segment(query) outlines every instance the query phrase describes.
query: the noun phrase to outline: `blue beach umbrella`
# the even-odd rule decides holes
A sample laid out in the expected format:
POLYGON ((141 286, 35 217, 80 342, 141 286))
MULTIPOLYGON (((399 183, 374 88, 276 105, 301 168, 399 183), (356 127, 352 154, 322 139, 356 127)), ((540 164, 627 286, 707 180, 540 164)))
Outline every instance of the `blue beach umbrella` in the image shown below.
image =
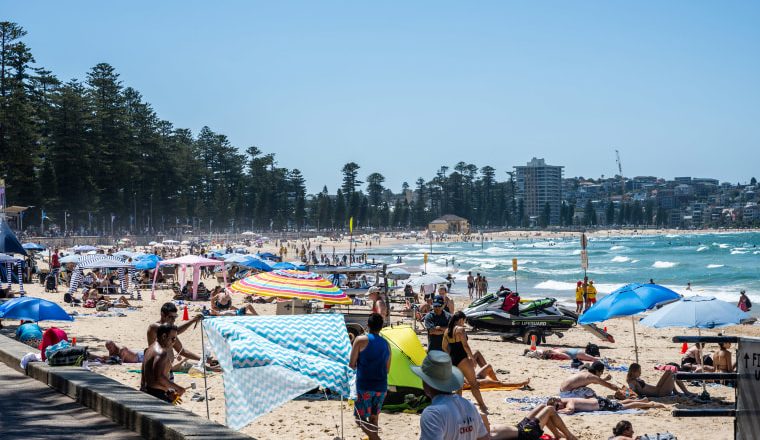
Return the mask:
POLYGON ((9 319, 28 320, 37 322, 53 320, 60 321, 74 321, 73 317, 67 314, 66 311, 57 304, 53 302, 38 298, 26 297, 18 298, 18 301, 10 301, 0 308, 0 318, 5 319, 9 319))
POLYGON ((262 260, 254 257, 250 257, 246 260, 238 263, 237 264, 244 267, 266 272, 272 271, 272 266, 262 260))
POLYGON ((46 249, 46 247, 40 244, 31 242, 29 243, 25 243, 21 246, 26 250, 37 251, 41 251, 46 249))
POLYGON ((242 263, 247 261, 251 259, 252 258, 251 256, 237 253, 234 253, 230 254, 226 254, 223 259, 225 263, 242 263))
POLYGON ((595 323, 618 317, 630 316, 633 324, 633 330, 636 362, 638 363, 638 349, 636 336, 634 315, 643 312, 660 304, 680 299, 679 294, 665 287, 655 284, 644 284, 632 283, 618 289, 603 298, 580 316, 578 322, 583 325, 595 323))
POLYGON ((149 255, 151 254, 145 256, 134 261, 134 265, 135 269, 140 270, 146 270, 155 269, 157 265, 161 258, 156 255, 149 255))
POLYGON ((90 245, 77 245, 79 246, 75 246, 71 249, 76 252, 87 252, 94 251, 98 250, 98 248, 90 245))
POLYGON ((279 262, 273 265, 272 264, 272 268, 277 270, 281 269, 286 270, 300 270, 299 267, 292 263, 288 262, 279 262))

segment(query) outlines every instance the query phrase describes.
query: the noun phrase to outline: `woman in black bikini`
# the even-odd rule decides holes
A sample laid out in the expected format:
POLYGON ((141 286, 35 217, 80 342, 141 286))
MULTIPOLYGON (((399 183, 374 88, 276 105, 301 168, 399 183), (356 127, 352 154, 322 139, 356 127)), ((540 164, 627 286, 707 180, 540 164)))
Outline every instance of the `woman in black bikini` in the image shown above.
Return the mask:
POLYGON ((214 290, 210 299, 211 305, 210 314, 214 316, 245 315, 247 314, 252 315, 258 315, 252 305, 248 304, 241 308, 237 308, 232 305, 232 299, 229 293, 218 286, 214 290))
POLYGON ((488 409, 482 397, 478 380, 476 375, 474 357, 468 343, 464 325, 466 316, 462 311, 456 311, 449 321, 448 328, 444 336, 442 343, 443 350, 448 352, 452 360, 452 364, 460 369, 463 374, 465 379, 470 386, 470 389, 477 402, 482 412, 487 413, 488 409))
POLYGON ((664 371, 656 385, 649 385, 640 379, 641 373, 641 365, 634 363, 629 366, 626 381, 631 390, 641 397, 662 397, 669 396, 676 392, 676 384, 686 395, 692 395, 681 381, 675 379, 674 373, 670 371, 664 371))

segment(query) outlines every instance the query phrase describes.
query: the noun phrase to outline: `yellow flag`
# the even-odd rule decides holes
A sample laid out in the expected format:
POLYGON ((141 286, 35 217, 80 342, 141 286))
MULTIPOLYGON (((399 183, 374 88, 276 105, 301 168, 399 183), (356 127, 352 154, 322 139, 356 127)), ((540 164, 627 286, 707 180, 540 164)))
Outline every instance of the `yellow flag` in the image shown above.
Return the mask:
POLYGON ((513 258, 512 261, 512 270, 516 272, 518 268, 518 260, 515 258, 513 258))
POLYGON ((424 263, 426 264, 428 261, 428 253, 424 253, 424 263))
POLYGON ((353 217, 350 217, 349 224, 350 233, 352 233, 353 227, 353 217))

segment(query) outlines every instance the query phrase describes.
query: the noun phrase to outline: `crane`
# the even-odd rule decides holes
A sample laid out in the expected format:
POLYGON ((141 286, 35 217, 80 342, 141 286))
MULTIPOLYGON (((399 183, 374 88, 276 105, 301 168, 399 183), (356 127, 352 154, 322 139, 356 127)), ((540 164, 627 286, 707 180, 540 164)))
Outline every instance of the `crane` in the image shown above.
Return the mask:
POLYGON ((619 150, 615 149, 616 157, 616 162, 618 167, 621 183, 621 203, 625 195, 625 183, 622 170, 622 164, 620 158, 619 150))

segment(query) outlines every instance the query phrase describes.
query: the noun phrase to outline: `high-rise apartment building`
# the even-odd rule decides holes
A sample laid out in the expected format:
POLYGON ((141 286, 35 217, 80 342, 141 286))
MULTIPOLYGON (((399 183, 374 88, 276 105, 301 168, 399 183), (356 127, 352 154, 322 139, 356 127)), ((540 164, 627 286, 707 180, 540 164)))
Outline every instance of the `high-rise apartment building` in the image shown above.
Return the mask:
POLYGON ((560 223, 560 211, 562 196, 562 184, 563 166, 557 166, 547 165, 544 159, 533 158, 526 166, 515 166, 516 176, 517 198, 523 201, 525 213, 530 219, 537 222, 544 211, 544 207, 548 204, 550 208, 549 224, 556 225, 560 223))

